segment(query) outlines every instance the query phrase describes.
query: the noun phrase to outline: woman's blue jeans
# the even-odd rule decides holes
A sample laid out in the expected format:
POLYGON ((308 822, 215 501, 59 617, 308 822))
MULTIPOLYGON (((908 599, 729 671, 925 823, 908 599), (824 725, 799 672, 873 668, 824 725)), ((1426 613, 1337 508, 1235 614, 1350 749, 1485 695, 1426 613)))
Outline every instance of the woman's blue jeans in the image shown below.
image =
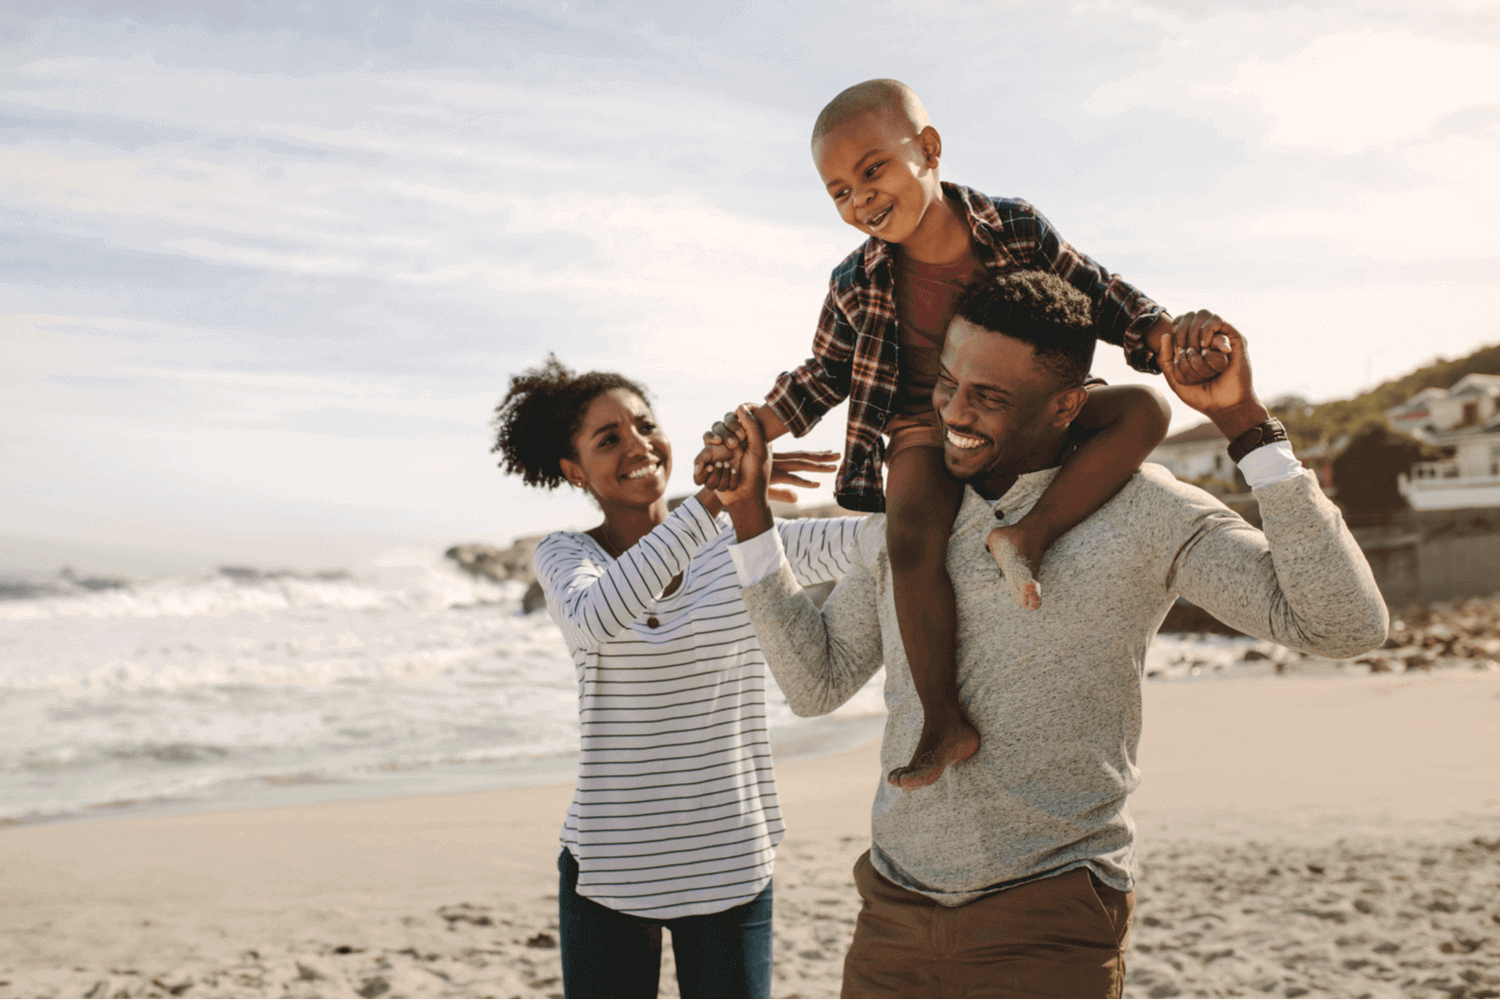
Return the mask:
POLYGON ((560 853, 559 923, 565 997, 571 998, 618 997, 657 998, 663 927, 670 929, 680 991, 684 998, 734 997, 769 998, 772 966, 772 888, 770 883, 754 900, 718 913, 665 920, 654 920, 622 913, 576 894, 579 866, 566 848, 560 853))

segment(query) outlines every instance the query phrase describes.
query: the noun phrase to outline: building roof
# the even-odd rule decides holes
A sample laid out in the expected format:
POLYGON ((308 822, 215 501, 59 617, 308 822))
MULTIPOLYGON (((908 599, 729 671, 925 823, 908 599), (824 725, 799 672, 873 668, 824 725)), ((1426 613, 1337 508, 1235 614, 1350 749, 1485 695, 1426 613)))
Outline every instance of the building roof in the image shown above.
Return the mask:
POLYGON ((1427 387, 1406 400, 1384 411, 1389 420, 1401 420, 1406 413, 1424 410, 1426 404, 1431 401, 1471 395, 1483 396, 1500 392, 1500 375, 1470 373, 1459 380, 1450 388, 1427 387))
POLYGON ((1488 395, 1500 389, 1500 376, 1476 373, 1472 373, 1463 377, 1449 389, 1449 396, 1467 395, 1471 394, 1488 395))
POLYGON ((1167 437, 1161 445, 1167 445, 1216 440, 1221 441, 1225 440, 1223 435, 1212 421, 1208 421, 1167 437))

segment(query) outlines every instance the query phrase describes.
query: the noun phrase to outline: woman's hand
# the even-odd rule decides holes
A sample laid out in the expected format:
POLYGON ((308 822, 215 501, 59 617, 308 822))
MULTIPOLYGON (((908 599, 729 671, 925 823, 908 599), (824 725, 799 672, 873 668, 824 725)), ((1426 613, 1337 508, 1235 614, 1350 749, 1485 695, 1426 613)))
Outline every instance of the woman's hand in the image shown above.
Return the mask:
POLYGON ((838 452, 829 451, 773 453, 768 484, 768 495, 770 499, 788 503, 796 503, 800 497, 792 490, 775 488, 788 485, 815 489, 819 484, 795 474, 800 472, 825 473, 837 471, 838 452))

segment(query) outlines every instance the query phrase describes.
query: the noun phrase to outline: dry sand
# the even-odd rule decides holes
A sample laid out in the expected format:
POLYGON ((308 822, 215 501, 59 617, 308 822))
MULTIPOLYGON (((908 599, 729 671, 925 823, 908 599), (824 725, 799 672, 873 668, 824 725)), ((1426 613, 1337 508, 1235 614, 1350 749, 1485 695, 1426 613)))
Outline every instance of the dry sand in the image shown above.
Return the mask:
MULTIPOLYGON (((1500 672, 1457 671, 1430 675, 1260 679, 1153 685, 1147 691, 1142 787, 1135 798, 1143 869, 1126 996, 1496 996, 1500 988, 1500 672)), ((551 786, 489 792, 0 828, 0 996, 560 996, 555 907, 556 832, 571 789, 551 786)), ((781 848, 776 878, 776 996, 834 996, 857 906, 848 869, 868 842, 868 805, 879 770, 874 745, 819 758, 783 762, 777 767, 791 832, 781 848)), ((676 996, 668 953, 661 995, 676 996)))

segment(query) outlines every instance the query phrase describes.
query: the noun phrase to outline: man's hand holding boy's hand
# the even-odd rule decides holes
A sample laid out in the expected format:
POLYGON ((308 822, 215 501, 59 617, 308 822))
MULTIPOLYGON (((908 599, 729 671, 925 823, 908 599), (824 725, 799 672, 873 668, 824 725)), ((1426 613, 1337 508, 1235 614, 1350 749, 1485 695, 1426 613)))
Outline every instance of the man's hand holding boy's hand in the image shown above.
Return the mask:
POLYGON ((694 484, 707 485, 717 489, 730 489, 729 475, 720 473, 737 468, 745 436, 744 428, 739 427, 735 412, 728 412, 721 421, 715 422, 710 430, 703 435, 704 446, 694 461, 694 484))
POLYGON ((1209 382, 1229 368, 1231 362, 1229 341, 1222 333, 1219 318, 1207 310, 1198 310, 1173 319, 1163 316, 1147 334, 1147 343, 1158 343, 1158 364, 1165 373, 1169 361, 1174 365, 1180 384, 1192 386, 1209 382))
POLYGON ((743 436, 743 446, 732 449, 738 464, 729 470, 716 470, 733 473, 724 478, 725 486, 717 492, 717 497, 730 513, 738 536, 742 541, 768 530, 772 524, 768 499, 794 503, 798 498, 792 490, 773 487, 791 485, 814 488, 818 484, 797 474, 836 471, 838 456, 836 452, 797 452, 770 454, 765 434, 750 404, 745 404, 734 414, 726 415, 723 438, 737 441, 743 436), (731 422, 738 426, 740 435, 730 429, 731 422))
POLYGON ((1171 388, 1187 404, 1211 419, 1231 442, 1250 428, 1269 419, 1270 415, 1255 393, 1245 339, 1236 329, 1216 315, 1204 310, 1178 318, 1179 325, 1185 321, 1221 347, 1229 362, 1227 368, 1209 381, 1195 384, 1185 378, 1185 364, 1176 354, 1164 355, 1163 372, 1171 388))
POLYGON ((758 423, 752 418, 748 405, 742 405, 738 411, 746 438, 745 447, 739 451, 734 487, 718 491, 717 496, 731 515, 738 540, 744 542, 774 527, 768 501, 768 487, 770 482, 772 461, 764 435, 758 423))
MULTIPOLYGON (((694 461, 694 482, 725 493, 738 485, 734 478, 740 472, 741 458, 748 441, 747 425, 754 424, 761 432, 762 441, 771 436, 765 429, 766 408, 744 403, 737 412, 726 413, 704 436, 705 446, 694 461), (751 418, 741 421, 741 413, 748 413, 751 418)), ((795 504, 799 498, 793 490, 776 488, 782 486, 816 488, 819 484, 795 474, 803 472, 822 473, 837 471, 838 453, 829 451, 799 451, 773 454, 767 493, 771 500, 795 504)), ((778 427, 780 422, 771 417, 778 427)))

